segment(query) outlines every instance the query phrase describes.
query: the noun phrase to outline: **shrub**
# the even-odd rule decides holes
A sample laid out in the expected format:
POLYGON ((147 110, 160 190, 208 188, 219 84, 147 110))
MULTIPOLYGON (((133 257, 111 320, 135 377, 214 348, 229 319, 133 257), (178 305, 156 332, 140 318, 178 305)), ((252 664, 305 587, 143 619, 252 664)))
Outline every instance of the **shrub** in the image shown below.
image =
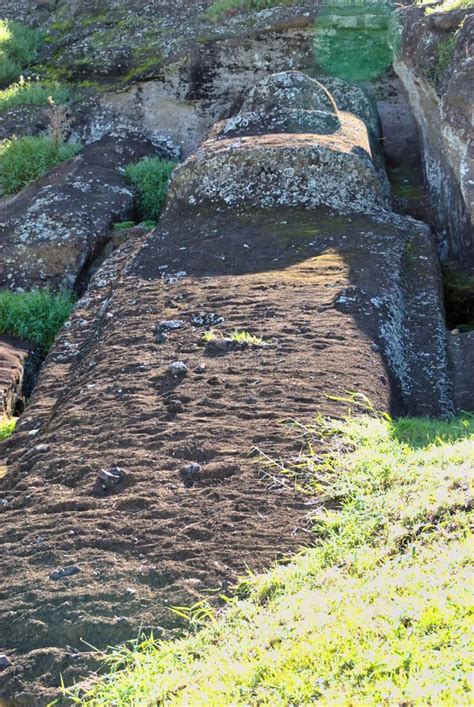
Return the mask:
POLYGON ((18 78, 22 70, 28 67, 36 59, 41 39, 41 34, 39 30, 28 27, 14 21, 8 20, 0 20, 0 85, 6 85, 18 78))
POLYGON ((25 293, 15 293, 8 291, 0 291, 0 334, 7 334, 35 342, 44 353, 50 348, 58 331, 70 315, 74 305, 74 297, 72 293, 67 291, 55 293, 47 289, 36 289, 25 293))
POLYGON ((76 145, 59 144, 49 137, 39 137, 30 136, 21 138, 12 138, 0 142, 0 191, 5 194, 11 194, 15 193, 31 182, 45 174, 50 169, 61 162, 70 158, 77 154, 80 148, 76 145))
POLYGON ((131 164, 126 167, 125 174, 127 178, 136 189, 138 197, 138 205, 139 215, 142 220, 157 220, 161 212, 165 199, 171 175, 177 163, 173 161, 166 161, 159 158, 151 157, 147 157, 136 163, 131 164))
POLYGON ((12 84, 3 90, 0 90, 0 113, 25 105, 47 105, 50 96, 56 104, 64 104, 70 99, 70 91, 65 87, 55 82, 37 81, 25 80, 21 78, 19 81, 12 84))

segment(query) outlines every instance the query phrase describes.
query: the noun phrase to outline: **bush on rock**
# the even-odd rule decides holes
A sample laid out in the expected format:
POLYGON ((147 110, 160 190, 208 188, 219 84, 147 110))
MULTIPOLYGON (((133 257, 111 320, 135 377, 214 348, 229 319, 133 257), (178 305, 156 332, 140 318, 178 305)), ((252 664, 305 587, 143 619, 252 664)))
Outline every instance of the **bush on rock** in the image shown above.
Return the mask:
POLYGON ((138 162, 128 165, 125 170, 125 175, 134 187, 138 196, 138 207, 139 215, 141 220, 157 220, 163 207, 171 175, 177 163, 174 161, 168 161, 155 157, 146 157, 138 162))
POLYGON ((80 148, 76 145, 59 143, 50 137, 27 136, 22 138, 12 138, 0 142, 0 193, 7 194, 13 194, 19 191, 26 185, 42 176, 50 169, 56 165, 78 154, 80 148))

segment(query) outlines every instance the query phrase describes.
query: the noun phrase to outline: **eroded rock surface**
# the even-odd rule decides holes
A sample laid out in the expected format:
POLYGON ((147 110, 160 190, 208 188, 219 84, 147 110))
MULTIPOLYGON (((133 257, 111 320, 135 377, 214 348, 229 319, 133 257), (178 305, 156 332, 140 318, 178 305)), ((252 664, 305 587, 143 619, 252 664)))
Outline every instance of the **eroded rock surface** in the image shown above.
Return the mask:
POLYGON ((426 8, 416 7, 406 11, 404 41, 400 57, 395 63, 395 69, 403 83, 419 128, 423 144, 424 171, 439 229, 445 240, 445 254, 461 263, 474 265, 474 151, 472 137, 472 126, 474 83, 474 57, 473 50, 474 14, 472 9, 426 14, 426 8))
POLYGON ((9 418, 14 416, 23 412, 25 400, 25 391, 24 386, 25 370, 28 360, 34 352, 35 348, 33 344, 23 341, 15 337, 2 335, 0 338, 0 419, 5 417, 9 418))
POLYGON ((222 590, 248 567, 258 569, 307 540, 309 506, 258 461, 261 452, 273 458, 289 458, 302 450, 281 421, 289 416, 308 423, 316 413, 342 414, 345 391, 365 393, 380 410, 440 415, 451 409, 438 263, 433 235, 425 225, 392 214, 386 207, 371 160, 366 127, 358 118, 337 112, 337 132, 261 134, 225 138, 217 131, 177 172, 160 226, 144 240, 129 240, 98 271, 47 360, 31 402, 14 436, 4 446, 9 471, 0 488, 3 507, 0 570, 2 575, 0 629, 11 666, 5 670, 2 696, 28 700, 53 696, 59 673, 70 684, 91 662, 91 655, 75 653, 81 638, 101 647, 131 638, 137 631, 177 625, 169 605, 196 603, 210 586, 222 590), (249 331, 263 339, 259 347, 203 347, 202 334, 210 324, 224 341, 235 330, 249 331), (357 165, 358 187, 372 196, 375 210, 349 196, 339 198, 337 214, 324 180, 332 181, 340 196, 349 193, 353 178, 349 165, 357 165), (295 164, 295 154, 303 165, 289 200, 276 199, 295 164), (238 200, 229 204, 219 185, 227 169, 238 200), (202 181, 215 188, 212 199, 201 187, 202 181), (302 178, 305 171, 315 180, 310 190, 302 178), (325 172, 310 172, 324 161, 325 172), (256 184, 259 171, 267 190, 256 184))
POLYGON ((106 243, 112 223, 130 217, 134 201, 133 194, 120 169, 130 162, 151 154, 163 154, 148 140, 129 133, 113 133, 85 148, 81 155, 59 166, 15 196, 0 202, 0 287, 29 289, 36 286, 73 287, 83 270, 106 243))

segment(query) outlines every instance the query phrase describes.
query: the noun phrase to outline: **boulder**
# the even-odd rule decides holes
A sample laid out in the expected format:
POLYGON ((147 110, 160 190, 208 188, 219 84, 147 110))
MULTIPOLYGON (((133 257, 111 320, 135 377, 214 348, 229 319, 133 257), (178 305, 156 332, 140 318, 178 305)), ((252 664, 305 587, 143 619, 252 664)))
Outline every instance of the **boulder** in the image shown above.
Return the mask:
POLYGON ((363 88, 359 86, 335 77, 320 77, 316 79, 310 77, 299 71, 284 71, 266 77, 249 92, 242 105, 241 112, 252 111, 270 112, 276 108, 283 109, 317 110, 334 113, 335 109, 350 113, 362 120, 371 134, 377 137, 380 131, 378 115, 375 105, 363 88))
POLYGON ((125 133, 105 136, 85 148, 81 155, 60 165, 16 195, 0 203, 0 286, 15 290, 43 286, 73 288, 82 272, 106 244, 112 222, 124 220, 130 216, 134 201, 132 190, 120 170, 128 163, 148 155, 163 154, 146 138, 125 133))
POLYGON ((451 259, 468 266, 474 264, 474 143, 472 139, 472 97, 474 93, 474 59, 472 55, 472 40, 474 29, 474 11, 468 8, 450 13, 426 13, 426 8, 412 7, 403 14, 405 27, 401 52, 394 65, 396 71, 402 82, 417 124, 422 144, 424 174, 432 206, 442 252, 451 259))
POLYGON ((23 412, 25 400, 25 369, 29 360, 31 363, 35 348, 33 344, 23 341, 16 337, 2 335, 0 338, 0 419, 4 417, 10 418, 23 412))

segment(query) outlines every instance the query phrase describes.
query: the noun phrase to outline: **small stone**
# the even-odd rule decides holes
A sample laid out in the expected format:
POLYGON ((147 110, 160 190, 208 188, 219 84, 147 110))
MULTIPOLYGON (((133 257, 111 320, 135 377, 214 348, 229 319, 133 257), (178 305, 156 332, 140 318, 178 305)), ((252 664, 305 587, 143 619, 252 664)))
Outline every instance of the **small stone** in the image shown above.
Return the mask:
POLYGON ((136 594, 136 590, 130 587, 127 587, 125 591, 125 593, 129 595, 130 596, 134 596, 136 594))
POLYGON ((207 343, 206 349, 210 352, 220 353, 224 353, 229 351, 235 348, 235 343, 233 339, 227 338, 218 338, 212 339, 207 343))
POLYGON ((216 313, 211 312, 209 313, 201 313, 192 315, 191 320, 192 324, 197 327, 210 327, 215 326, 224 322, 224 318, 216 313))
POLYGON ((98 478, 106 487, 111 488, 117 485, 123 480, 124 476, 124 471, 117 466, 113 465, 110 470, 100 469, 98 473, 98 478))
POLYGON ((183 412, 184 408, 184 406, 181 400, 175 399, 171 399, 173 400, 169 400, 165 401, 165 404, 169 413, 177 414, 178 413, 183 412))
POLYGON ((50 573, 49 579, 53 581, 57 581, 66 577, 72 576, 81 572, 80 568, 75 565, 71 565, 64 568, 60 568, 50 573))
POLYGON ((2 654, 0 656, 0 670, 4 670, 11 666, 12 664, 11 662, 6 655, 2 654))
POLYGON ((201 363, 194 369, 194 372, 197 374, 201 374, 205 373, 207 369, 205 364, 201 363))
POLYGON ((182 361, 176 361, 171 363, 168 367, 168 372, 173 376, 178 377, 182 377, 187 375, 188 371, 188 367, 182 361))
POLYGON ((380 351, 380 350, 379 346, 375 343, 372 343, 371 346, 372 351, 376 352, 376 353, 380 351))
POLYGON ((158 324, 157 331, 159 333, 167 331, 171 331, 180 329, 185 326, 185 322, 181 320, 166 320, 162 321, 158 324))
POLYGON ((208 379, 207 383, 212 386, 219 385, 221 382, 220 378, 217 376, 212 376, 212 377, 208 379))
POLYGON ((201 473, 202 469, 201 465, 196 463, 191 463, 182 469, 180 473, 182 478, 185 485, 191 485, 200 478, 201 473))
POLYGON ((9 503, 8 500, 4 499, 0 499, 0 509, 8 507, 9 503))
POLYGON ((168 338, 168 336, 163 332, 158 332, 156 335, 156 339, 157 343, 162 344, 166 342, 168 338))
POLYGON ((45 453, 49 451, 50 450, 50 446, 47 444, 39 444, 34 447, 34 451, 41 453, 45 453))

